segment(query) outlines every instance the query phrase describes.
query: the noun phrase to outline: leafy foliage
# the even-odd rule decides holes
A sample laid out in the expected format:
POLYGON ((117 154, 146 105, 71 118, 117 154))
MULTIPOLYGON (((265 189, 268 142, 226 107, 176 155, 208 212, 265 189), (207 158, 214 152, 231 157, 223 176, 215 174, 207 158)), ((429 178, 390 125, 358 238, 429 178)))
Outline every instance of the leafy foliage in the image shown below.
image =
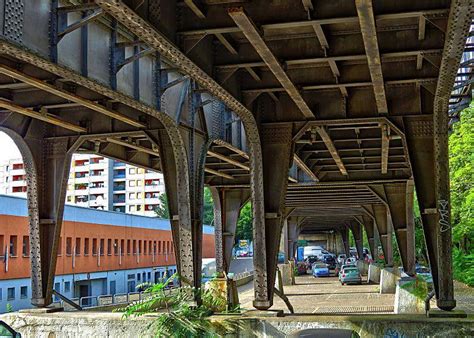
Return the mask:
POLYGON ((220 337, 232 332, 240 328, 238 322, 227 320, 211 321, 209 317, 213 314, 212 309, 221 307, 224 300, 214 296, 210 290, 196 290, 190 287, 182 287, 171 290, 167 288, 170 282, 176 279, 178 275, 174 274, 162 283, 155 284, 146 289, 144 299, 133 303, 117 311, 123 311, 123 317, 128 318, 132 316, 141 316, 146 314, 155 313, 157 316, 148 328, 156 333, 157 336, 176 337, 220 337), (202 305, 195 305, 194 300, 196 292, 200 293, 202 301, 202 305))
MULTIPOLYGON (((211 191, 208 188, 204 188, 204 199, 203 216, 203 220, 204 224, 209 225, 214 225, 213 203, 211 191)), ((155 208, 155 212, 157 217, 165 219, 170 219, 169 205, 166 193, 159 194, 159 205, 155 208)))
POLYGON ((451 204, 453 231, 453 243, 455 247, 453 251, 454 271, 455 278, 469 285, 474 286, 474 249, 472 241, 474 237, 474 106, 461 111, 461 121, 453 125, 453 131, 449 138, 450 162, 451 204))
POLYGON ((236 241, 241 240, 253 240, 253 224, 252 226, 253 221, 252 208, 251 202, 247 202, 242 208, 240 214, 237 225, 236 234, 236 241))

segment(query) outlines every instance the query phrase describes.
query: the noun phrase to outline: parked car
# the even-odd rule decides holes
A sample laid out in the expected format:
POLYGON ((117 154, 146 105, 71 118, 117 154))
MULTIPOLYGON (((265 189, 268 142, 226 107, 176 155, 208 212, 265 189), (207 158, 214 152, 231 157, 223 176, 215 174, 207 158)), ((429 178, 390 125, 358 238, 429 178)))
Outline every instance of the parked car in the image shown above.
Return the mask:
POLYGON ((297 273, 298 275, 302 275, 307 274, 307 266, 305 262, 298 262, 296 266, 297 268, 297 273))
POLYGON ((319 261, 319 258, 316 256, 309 256, 305 259, 304 263, 305 262, 307 270, 310 270, 312 267, 314 263, 319 261))
POLYGON ((356 263, 356 258, 354 257, 349 257, 345 260, 344 264, 347 265, 353 264, 354 266, 356 263))
POLYGON ((285 263, 285 254, 283 252, 279 252, 278 255, 278 263, 281 264, 285 263))
POLYGON ((341 276, 344 269, 347 268, 353 268, 357 266, 354 264, 343 264, 345 265, 341 265, 337 270, 337 274, 340 281, 341 280, 341 276))
POLYGON ((335 269, 336 267, 336 262, 335 258, 331 255, 324 255, 321 260, 322 262, 327 264, 330 270, 331 269, 335 269))
POLYGON ((362 278, 359 269, 356 267, 347 267, 342 270, 340 274, 340 279, 341 285, 352 283, 359 284, 363 283, 362 282, 362 278))
POLYGON ((337 262, 342 265, 345 261, 347 257, 346 256, 345 254, 339 254, 337 258, 337 262))
POLYGON ((314 277, 329 277, 330 275, 330 273, 328 265, 324 263, 320 262, 317 262, 313 264, 312 268, 314 277))
POLYGON ((432 274, 431 273, 430 269, 424 266, 418 265, 415 268, 416 275, 419 276, 425 280, 428 284, 432 284, 433 282, 432 274))

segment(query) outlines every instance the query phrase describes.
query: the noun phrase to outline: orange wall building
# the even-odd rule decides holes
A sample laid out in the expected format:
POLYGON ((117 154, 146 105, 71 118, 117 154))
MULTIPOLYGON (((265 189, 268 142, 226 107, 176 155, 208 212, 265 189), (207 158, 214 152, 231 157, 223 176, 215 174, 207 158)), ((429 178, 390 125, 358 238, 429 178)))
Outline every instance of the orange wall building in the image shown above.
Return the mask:
MULTIPOLYGON (((165 273, 170 274, 176 272, 176 264, 169 220, 125 214, 116 212, 103 211, 66 205, 56 268, 55 289, 66 296, 72 298, 94 296, 105 294, 133 292, 137 284, 144 282, 154 282, 163 277, 165 273)), ((13 308, 27 307, 31 293, 29 282, 30 271, 29 250, 29 234, 26 199, 8 196, 0 196, 0 312, 4 312, 4 305, 22 303, 13 308)), ((203 242, 203 258, 213 258, 215 254, 214 249, 214 232, 212 227, 204 226, 203 242)))

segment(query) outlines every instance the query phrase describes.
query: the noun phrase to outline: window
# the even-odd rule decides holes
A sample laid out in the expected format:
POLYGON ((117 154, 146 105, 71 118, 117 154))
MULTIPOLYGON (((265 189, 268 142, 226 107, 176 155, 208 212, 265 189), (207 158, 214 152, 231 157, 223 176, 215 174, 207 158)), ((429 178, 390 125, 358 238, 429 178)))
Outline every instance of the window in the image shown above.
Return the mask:
POLYGON ((161 241, 158 241, 158 253, 162 254, 161 253, 162 251, 161 250, 161 241))
POLYGON ((89 238, 85 238, 84 241, 84 255, 89 255, 89 238))
POLYGON ((137 281, 140 282, 141 280, 141 274, 139 273, 137 273, 137 281))
POLYGON ((140 199, 142 199, 142 195, 143 196, 141 192, 138 192, 137 194, 137 198, 140 199))
POLYGON ((144 271, 142 275, 143 279, 142 277, 143 282, 146 282, 146 274, 144 271))
POLYGON ((28 257, 30 252, 29 241, 29 236, 23 236, 23 238, 22 253, 23 257, 28 257))
POLYGON ((137 205, 136 207, 136 211, 142 211, 143 206, 141 205, 137 205))
POLYGON ((149 250, 149 251, 150 256, 153 252, 152 251, 152 242, 150 239, 148 246, 149 250))
POLYGON ((110 281, 110 289, 109 287, 110 294, 114 295, 116 292, 116 281, 110 281))
POLYGON ((133 240, 133 254, 136 254, 137 253, 136 240, 133 240))
POLYGON ((67 237, 66 240, 66 255, 70 256, 71 254, 72 256, 72 239, 71 237, 67 237))
POLYGON ((127 277, 128 280, 132 280, 135 279, 135 275, 133 274, 128 274, 127 277))
POLYGON ((97 239, 94 238, 92 242, 92 253, 93 255, 97 255, 97 239))
POLYGON ((81 238, 76 238, 75 241, 75 255, 80 255, 81 251, 81 238))
POLYGON ((168 241, 165 243, 167 244, 166 253, 170 253, 170 242, 168 241))
POLYGON ((71 286, 70 281, 66 281, 64 284, 64 291, 65 293, 69 293, 71 290, 71 286))
POLYGON ((59 238, 58 251, 58 256, 62 255, 62 237, 59 238))
POLYGON ((113 240, 109 239, 107 241, 107 255, 111 255, 112 253, 112 241, 113 240))
POLYGON ((118 255, 119 253, 119 248, 118 239, 115 239, 114 242, 114 255, 118 255))
POLYGON ((20 298, 23 299, 24 299, 28 297, 27 292, 27 286, 21 286, 20 289, 20 298))
POLYGON ((10 241, 9 250, 10 256, 17 256, 17 236, 15 235, 11 236, 10 237, 10 241))
POLYGON ((135 174, 136 172, 136 168, 129 168, 129 174, 135 174))
POLYGON ((157 252, 157 244, 155 240, 153 243, 153 252, 156 256, 157 252))
POLYGON ((4 256, 5 252, 4 254, 4 235, 0 235, 0 255, 3 256, 4 256))
MULTIPOLYGON (((55 283, 54 286, 54 290, 59 293, 61 292, 60 289, 60 283, 58 282, 59 283, 55 283)), ((54 301, 57 301, 55 302, 59 301, 59 297, 55 295, 54 296, 54 301)))
POLYGON ((137 181, 137 186, 141 187, 143 182, 140 180, 137 181))
POLYGON ((133 281, 128 281, 127 285, 128 287, 128 292, 132 292, 136 291, 135 288, 135 281, 131 280, 133 281))
POLYGON ((170 243, 170 252, 173 253, 174 251, 174 246, 172 240, 170 243))
POLYGON ((121 243, 120 246, 120 255, 124 256, 122 255, 124 255, 125 245, 125 241, 122 239, 120 243, 121 243))
POLYGON ((131 205, 130 207, 129 205, 129 211, 131 212, 135 212, 136 210, 136 206, 135 205, 131 205))
POLYGON ((100 255, 103 256, 105 251, 105 239, 100 239, 100 246, 99 251, 100 249, 100 255))
POLYGON ((130 200, 134 200, 136 197, 136 193, 129 193, 129 198, 130 200))
POLYGON ((147 279, 148 277, 148 281, 151 281, 151 272, 146 273, 148 274, 147 279))
POLYGON ((142 251, 142 242, 140 239, 138 242, 138 254, 141 255, 142 251))
POLYGON ((134 180, 130 180, 129 183, 129 187, 135 187, 136 186, 136 182, 134 180))
POLYGON ((3 291, 1 287, 0 290, 0 301, 3 300, 3 292, 1 291, 3 291))
POLYGON ((131 251, 131 245, 130 240, 127 240, 127 254, 130 255, 131 251))
POLYGON ((146 255, 147 255, 148 251, 147 253, 147 241, 145 240, 143 244, 144 245, 143 250, 143 254, 146 255))
POLYGON ((7 291, 7 299, 8 301, 16 299, 15 298, 15 288, 8 288, 7 291))

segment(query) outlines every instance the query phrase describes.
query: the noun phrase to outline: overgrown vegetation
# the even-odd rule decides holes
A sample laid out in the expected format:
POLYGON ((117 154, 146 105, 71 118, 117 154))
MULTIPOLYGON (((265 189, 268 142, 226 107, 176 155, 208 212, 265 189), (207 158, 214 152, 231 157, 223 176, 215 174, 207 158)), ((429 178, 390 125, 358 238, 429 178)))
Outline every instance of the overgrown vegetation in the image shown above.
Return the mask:
POLYGON ((417 276, 414 280, 401 285, 401 289, 402 288, 406 290, 419 299, 424 300, 426 297, 428 293, 428 286, 426 281, 421 277, 417 276))
POLYGON ((471 286, 474 286, 474 248, 473 244, 474 232, 474 107, 472 106, 461 112, 461 120, 453 125, 453 131, 449 137, 450 157, 451 199, 451 205, 453 232, 453 250, 454 272, 455 279, 459 280, 471 286))
POLYGON ((210 290, 206 289, 197 290, 190 287, 182 287, 171 290, 167 288, 171 281, 175 280, 179 277, 175 274, 162 283, 155 284, 147 288, 144 292, 144 299, 133 303, 117 311, 123 311, 123 317, 125 318, 141 316, 147 314, 156 314, 156 317, 147 328, 160 337, 220 337, 240 329, 239 322, 230 320, 211 320, 210 317, 213 313, 213 309, 225 307, 226 299, 218 297, 210 290), (196 305, 194 301, 196 293, 199 293, 202 303, 201 305, 196 305))

